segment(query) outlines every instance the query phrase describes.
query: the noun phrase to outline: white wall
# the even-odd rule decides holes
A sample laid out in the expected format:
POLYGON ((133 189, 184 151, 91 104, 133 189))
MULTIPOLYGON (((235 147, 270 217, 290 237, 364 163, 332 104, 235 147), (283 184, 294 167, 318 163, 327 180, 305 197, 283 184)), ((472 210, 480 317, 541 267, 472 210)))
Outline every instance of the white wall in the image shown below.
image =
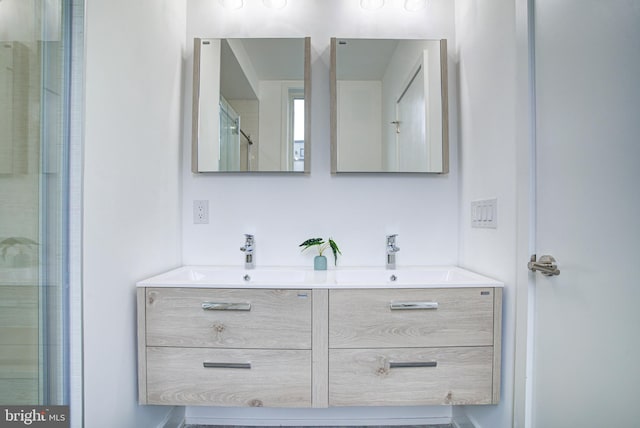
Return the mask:
MULTIPOLYGON (((388 1, 386 7, 377 11, 360 10, 359 0, 295 0, 282 10, 266 10, 260 2, 246 2, 244 10, 227 11, 214 1, 192 0, 188 3, 188 41, 195 37, 312 37, 312 163, 310 176, 274 174, 248 175, 193 175, 188 168, 190 130, 185 128, 183 194, 184 264, 222 264, 239 265, 242 261, 241 246, 244 233, 256 233, 257 265, 310 265, 312 255, 301 255, 298 246, 304 239, 314 236, 332 237, 339 243, 344 254, 338 262, 344 265, 384 265, 385 233, 399 233, 398 244, 402 249, 398 256, 398 265, 425 264, 457 264, 457 218, 458 214, 456 148, 455 128, 452 137, 452 173, 445 175, 330 175, 329 112, 329 42, 331 37, 454 38, 453 4, 446 0, 433 0, 422 12, 412 13, 403 10, 401 1, 388 1), (192 225, 193 199, 210 199, 211 225, 192 225)), ((185 122, 190 118, 190 91, 185 89, 185 122)), ((190 89, 191 53, 187 53, 187 72, 186 87, 190 89)), ((455 124, 455 104, 450 109, 455 124)), ((455 100, 455 88, 452 84, 452 96, 455 100)))
MULTIPOLYGON (((447 38, 454 47, 454 5, 448 0, 432 0, 425 10, 415 13, 404 11, 401 0, 389 0, 385 8, 375 11, 365 11, 359 8, 359 0, 291 0, 286 8, 279 10, 265 9, 260 2, 245 2, 245 9, 230 11, 209 0, 189 0, 188 5, 187 47, 193 37, 312 37, 312 159, 310 175, 259 174, 255 175, 222 174, 218 175, 192 174, 189 168, 191 59, 191 51, 186 56, 185 123, 183 162, 183 255, 185 264, 214 264, 241 265, 243 258, 239 248, 243 242, 243 233, 256 233, 257 265, 288 265, 311 266, 313 254, 301 255, 298 246, 304 239, 318 236, 335 238, 342 250, 341 265, 368 265, 383 266, 385 259, 385 233, 399 233, 398 265, 427 264, 458 264, 458 177, 456 128, 452 125, 451 150, 452 160, 451 173, 447 175, 330 175, 329 84, 329 43, 331 37, 392 38, 447 38), (209 199, 211 224, 207 225, 192 225, 192 201, 209 199)), ((454 67, 450 66, 451 122, 457 123, 454 67)), ((446 407, 422 408, 412 414, 440 416, 450 411, 446 407)), ((370 414, 372 410, 352 409, 339 414, 347 418, 370 414)), ((410 414, 404 409, 387 409, 379 415, 394 417, 410 414)), ((316 418, 329 413, 314 412, 316 418)), ((187 409, 192 414, 204 409, 187 409)), ((268 415, 283 415, 271 411, 268 415)), ((261 410, 251 409, 253 415, 261 410)))
POLYGON ((184 47, 186 2, 182 0, 88 0, 86 6, 86 97, 83 246, 85 426, 93 428, 134 427, 152 427, 161 423, 171 408, 142 407, 137 405, 135 281, 181 264, 181 184, 180 167, 181 155, 182 55, 184 47))
POLYGON ((460 265, 505 282, 503 309, 502 396, 498 406, 475 406, 465 408, 468 417, 479 427, 489 428, 510 427, 512 417, 515 314, 516 254, 516 143, 517 139, 516 116, 517 89, 516 76, 517 68, 516 47, 515 4, 514 0, 497 0, 489 2, 479 2, 475 0, 457 0, 456 5, 456 23, 457 53, 459 60, 459 91, 460 191, 460 265), (498 229, 471 229, 470 224, 470 201, 489 198, 498 198, 498 229))

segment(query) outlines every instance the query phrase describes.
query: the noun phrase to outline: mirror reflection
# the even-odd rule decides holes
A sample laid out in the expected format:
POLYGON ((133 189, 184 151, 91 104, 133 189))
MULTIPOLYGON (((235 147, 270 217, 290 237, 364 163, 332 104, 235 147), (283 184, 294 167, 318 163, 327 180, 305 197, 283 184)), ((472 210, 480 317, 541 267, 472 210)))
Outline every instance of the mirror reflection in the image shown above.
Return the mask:
POLYGON ((309 123, 309 39, 262 38, 228 39, 198 39, 194 39, 194 83, 192 171, 200 172, 308 172, 310 163, 308 154, 310 128, 309 123))
POLYGON ((333 39, 331 43, 332 151, 332 172, 403 172, 448 173, 448 138, 446 40, 333 39))

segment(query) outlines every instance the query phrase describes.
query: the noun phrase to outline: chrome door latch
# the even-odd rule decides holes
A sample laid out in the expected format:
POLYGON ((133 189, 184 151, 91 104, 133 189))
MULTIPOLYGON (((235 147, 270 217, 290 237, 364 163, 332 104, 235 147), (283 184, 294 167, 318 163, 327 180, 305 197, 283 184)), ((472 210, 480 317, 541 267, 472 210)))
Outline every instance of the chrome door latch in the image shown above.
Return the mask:
POLYGON ((533 272, 539 271, 546 276, 555 276, 560 274, 560 271, 557 266, 556 260, 552 256, 548 255, 542 255, 538 261, 535 254, 531 256, 530 260, 527 265, 529 270, 533 272))

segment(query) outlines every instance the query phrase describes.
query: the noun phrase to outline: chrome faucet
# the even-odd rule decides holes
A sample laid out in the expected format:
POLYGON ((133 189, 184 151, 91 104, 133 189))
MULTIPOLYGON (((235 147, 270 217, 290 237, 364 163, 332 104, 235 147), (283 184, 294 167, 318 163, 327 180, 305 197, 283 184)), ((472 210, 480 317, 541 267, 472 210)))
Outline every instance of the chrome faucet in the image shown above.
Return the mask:
POLYGON ((254 235, 249 234, 245 234, 245 242, 244 246, 240 248, 240 252, 241 251, 245 253, 245 260, 244 265, 245 269, 253 269, 255 266, 254 258, 255 246, 255 242, 254 235))
POLYGON ((397 233, 392 235, 387 235, 386 254, 386 269, 396 269, 396 253, 401 249, 396 246, 396 242, 397 233))

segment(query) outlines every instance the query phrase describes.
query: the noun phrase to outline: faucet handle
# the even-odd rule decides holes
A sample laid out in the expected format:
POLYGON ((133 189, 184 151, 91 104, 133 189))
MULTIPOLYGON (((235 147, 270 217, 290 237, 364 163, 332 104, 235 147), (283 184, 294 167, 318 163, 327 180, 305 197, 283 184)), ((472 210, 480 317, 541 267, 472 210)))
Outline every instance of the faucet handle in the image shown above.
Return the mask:
POLYGON ((244 269, 255 269, 255 260, 254 256, 255 250, 254 246, 255 244, 254 239, 254 235, 250 234, 245 234, 245 242, 244 246, 240 248, 240 252, 241 251, 245 253, 244 259, 245 257, 244 269))
POLYGON ((396 246, 396 240, 397 234, 393 234, 391 235, 387 235, 387 250, 388 254, 391 254, 399 251, 401 249, 400 248, 396 246))
POLYGON ((250 234, 245 234, 245 245, 239 249, 244 252, 249 252, 253 251, 254 239, 254 235, 250 234))
POLYGON ((386 269, 396 269, 396 253, 401 249, 396 246, 395 239, 396 241, 397 234, 387 235, 386 252, 387 255, 386 260, 386 269))

